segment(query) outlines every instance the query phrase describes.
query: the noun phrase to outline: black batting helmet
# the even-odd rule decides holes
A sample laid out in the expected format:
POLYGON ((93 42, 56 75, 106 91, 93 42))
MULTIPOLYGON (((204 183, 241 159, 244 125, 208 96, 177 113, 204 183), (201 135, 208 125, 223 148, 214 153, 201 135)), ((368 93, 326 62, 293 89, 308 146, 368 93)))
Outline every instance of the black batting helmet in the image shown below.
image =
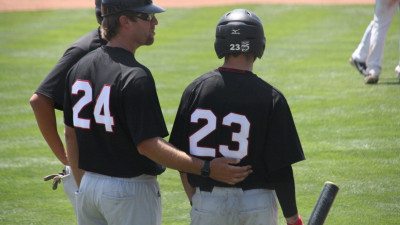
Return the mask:
POLYGON ((153 4, 152 0, 102 0, 102 5, 106 7, 107 8, 107 12, 103 12, 103 17, 106 16, 122 12, 129 11, 137 13, 145 13, 149 14, 154 13, 160 13, 165 11, 164 9, 154 4, 153 4))
POLYGON ((236 9, 225 14, 218 23, 216 29, 216 38, 214 46, 219 59, 228 55, 242 54, 253 53, 255 57, 261 58, 264 52, 266 40, 265 38, 262 24, 259 18, 253 13, 245 9, 236 9))

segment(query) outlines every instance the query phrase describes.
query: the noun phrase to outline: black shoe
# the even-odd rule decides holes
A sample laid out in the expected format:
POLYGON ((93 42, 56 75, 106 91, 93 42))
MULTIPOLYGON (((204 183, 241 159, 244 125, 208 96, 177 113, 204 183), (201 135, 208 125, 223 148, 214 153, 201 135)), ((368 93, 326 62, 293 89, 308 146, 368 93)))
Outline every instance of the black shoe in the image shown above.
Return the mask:
POLYGON ((361 75, 365 77, 366 76, 368 76, 368 74, 366 70, 367 67, 365 62, 360 62, 356 60, 351 57, 350 56, 349 63, 353 66, 354 66, 361 75))

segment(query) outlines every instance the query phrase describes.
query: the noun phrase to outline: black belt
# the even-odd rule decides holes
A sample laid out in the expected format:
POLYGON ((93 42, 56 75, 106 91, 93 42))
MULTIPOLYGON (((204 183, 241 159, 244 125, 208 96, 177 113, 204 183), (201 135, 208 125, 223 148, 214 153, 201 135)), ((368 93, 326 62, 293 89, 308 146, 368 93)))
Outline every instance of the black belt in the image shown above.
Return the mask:
POLYGON ((205 187, 199 187, 200 191, 208 192, 212 192, 212 191, 214 187, 215 186, 209 186, 205 187))
MULTIPOLYGON (((201 191, 208 192, 212 192, 212 191, 214 187, 215 186, 202 186, 197 188, 201 189, 199 190, 201 191)), ((256 188, 248 188, 240 187, 236 187, 232 186, 234 187, 220 187, 223 188, 236 188, 240 189, 244 191, 254 189, 258 189, 256 188)))

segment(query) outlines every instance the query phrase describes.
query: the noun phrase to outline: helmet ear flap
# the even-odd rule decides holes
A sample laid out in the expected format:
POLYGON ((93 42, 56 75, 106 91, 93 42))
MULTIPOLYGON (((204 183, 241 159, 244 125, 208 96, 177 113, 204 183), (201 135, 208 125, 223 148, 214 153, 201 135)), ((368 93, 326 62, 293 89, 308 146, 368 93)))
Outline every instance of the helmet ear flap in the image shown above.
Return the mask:
POLYGON ((250 53, 254 54, 256 57, 261 58, 265 49, 265 38, 262 24, 259 18, 253 13, 244 9, 236 9, 225 14, 220 20, 217 25, 216 32, 216 38, 214 46, 218 59, 228 55, 246 54, 250 53))
POLYGON ((225 43, 224 42, 224 41, 220 39, 216 39, 214 44, 214 48, 218 58, 220 59, 224 57, 226 54, 227 53, 223 50, 226 49, 225 45, 227 44, 225 43))

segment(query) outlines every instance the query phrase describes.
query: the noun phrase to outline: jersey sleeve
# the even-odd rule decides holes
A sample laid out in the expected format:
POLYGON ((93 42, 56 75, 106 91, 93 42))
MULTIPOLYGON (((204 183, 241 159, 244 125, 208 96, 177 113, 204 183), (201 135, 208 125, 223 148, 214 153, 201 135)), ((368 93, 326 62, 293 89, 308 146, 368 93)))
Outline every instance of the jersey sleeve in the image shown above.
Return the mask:
POLYGON ((87 52, 77 47, 72 46, 65 51, 64 55, 60 58, 58 62, 52 70, 42 82, 38 88, 35 93, 41 94, 52 99, 54 102, 54 106, 56 109, 63 110, 63 108, 65 81, 67 74, 70 68, 82 58, 87 52))
POLYGON ((273 108, 269 120, 269 128, 267 133, 265 157, 267 167, 269 172, 275 171, 305 159, 301 144, 294 122, 289 106, 284 96, 276 92, 274 95, 273 108))
POLYGON ((74 127, 73 122, 72 106, 71 101, 71 91, 69 83, 70 77, 74 71, 75 69, 76 68, 72 68, 68 74, 66 78, 65 85, 63 88, 64 91, 65 89, 63 100, 64 98, 63 107, 64 124, 70 127, 74 127))
POLYGON ((155 137, 164 137, 168 136, 168 132, 165 123, 156 91, 154 81, 151 76, 146 75, 134 80, 128 81, 129 82, 125 87, 123 93, 123 105, 125 117, 127 122, 130 135, 136 145, 144 140, 155 137))

